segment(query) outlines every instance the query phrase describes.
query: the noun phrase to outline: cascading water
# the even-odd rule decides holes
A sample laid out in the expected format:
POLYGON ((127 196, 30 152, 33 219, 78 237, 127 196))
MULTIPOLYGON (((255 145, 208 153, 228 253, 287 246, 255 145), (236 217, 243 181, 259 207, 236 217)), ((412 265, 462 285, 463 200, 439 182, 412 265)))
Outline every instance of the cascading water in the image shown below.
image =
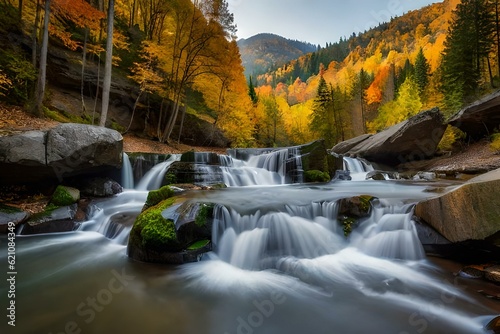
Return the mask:
MULTIPOLYGON (((445 273, 425 258, 412 221, 412 203, 433 196, 425 182, 414 184, 393 181, 335 182, 320 184, 289 184, 290 170, 300 171, 299 152, 294 155, 278 150, 265 156, 241 160, 227 156, 219 156, 220 167, 230 188, 193 193, 190 200, 215 204, 212 240, 215 249, 200 262, 177 267, 169 267, 130 261, 126 255, 126 241, 131 224, 146 200, 148 190, 159 186, 168 167, 178 156, 156 166, 136 185, 138 190, 126 189, 122 194, 92 203, 91 218, 76 232, 18 237, 16 241, 18 276, 16 302, 19 321, 15 329, 18 333, 79 331, 86 333, 120 332, 124 333, 155 332, 181 333, 330 333, 487 333, 484 326, 496 312, 480 298, 464 288, 466 280, 445 273), (376 197, 369 217, 361 219, 347 238, 338 219, 340 199, 366 194, 376 197)), ((353 174, 366 172, 353 168, 357 161, 347 161, 353 174)), ((212 164, 204 157, 196 163, 203 165, 212 164)), ((0 258, 5 264, 7 260, 4 252, 0 258)), ((0 293, 6 296, 7 292, 2 286, 0 293)), ((0 244, 5 243, 5 237, 0 237, 0 244)))
POLYGON ((163 178, 170 165, 174 162, 180 159, 180 154, 173 154, 165 161, 156 165, 150 170, 145 174, 136 187, 137 190, 154 190, 160 188, 163 178))
POLYGON ((124 152, 123 153, 122 157, 123 161, 121 179, 122 183, 121 184, 123 188, 128 189, 133 189, 134 187, 134 182, 133 171, 131 163, 128 155, 124 152))
POLYGON ((255 155, 251 155, 246 161, 227 156, 221 159, 222 170, 224 183, 230 187, 264 185, 278 185, 292 183, 292 177, 295 178, 295 182, 302 182, 302 161, 300 155, 300 150, 297 148, 285 148, 255 155), (292 171, 295 174, 291 175, 292 171))

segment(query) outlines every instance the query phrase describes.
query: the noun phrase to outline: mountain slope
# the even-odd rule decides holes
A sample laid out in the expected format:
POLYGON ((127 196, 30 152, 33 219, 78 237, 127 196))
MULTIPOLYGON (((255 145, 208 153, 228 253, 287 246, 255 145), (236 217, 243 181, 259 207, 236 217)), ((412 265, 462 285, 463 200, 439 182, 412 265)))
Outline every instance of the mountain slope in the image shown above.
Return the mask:
POLYGON ((263 33, 251 37, 247 39, 240 39, 238 42, 246 77, 250 75, 254 76, 265 73, 305 54, 316 51, 317 47, 312 44, 289 39, 276 35, 267 33, 263 33))

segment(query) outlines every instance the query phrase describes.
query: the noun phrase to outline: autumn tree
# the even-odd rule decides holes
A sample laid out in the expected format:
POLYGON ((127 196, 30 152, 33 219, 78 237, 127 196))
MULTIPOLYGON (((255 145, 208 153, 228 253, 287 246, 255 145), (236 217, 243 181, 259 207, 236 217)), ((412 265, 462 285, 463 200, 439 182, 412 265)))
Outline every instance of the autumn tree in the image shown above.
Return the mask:
POLYGON ((418 85, 411 75, 409 76, 401 86, 398 92, 398 94, 395 100, 387 102, 379 108, 379 113, 376 119, 372 122, 370 122, 368 127, 371 132, 375 132, 383 130, 391 126, 401 122, 417 114, 421 111, 423 105, 420 98, 418 85))
POLYGON ((258 102, 258 97, 256 93, 254 85, 252 80, 252 76, 250 76, 248 82, 248 94, 252 102, 255 104, 258 102))

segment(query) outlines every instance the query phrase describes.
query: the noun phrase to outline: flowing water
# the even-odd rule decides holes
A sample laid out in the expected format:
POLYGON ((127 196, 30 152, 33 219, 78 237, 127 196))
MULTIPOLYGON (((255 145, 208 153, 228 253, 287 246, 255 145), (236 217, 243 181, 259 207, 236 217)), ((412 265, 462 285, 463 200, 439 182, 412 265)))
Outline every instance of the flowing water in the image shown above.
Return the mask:
MULTIPOLYGON (((158 187, 169 165, 180 158, 176 155, 154 167, 136 186, 114 197, 93 203, 90 219, 76 232, 16 237, 16 328, 7 328, 5 317, 0 326, 0 333, 232 333, 487 333, 483 326, 496 315, 474 292, 468 290, 465 280, 446 273, 426 258, 412 222, 412 203, 433 196, 429 189, 434 186, 426 182, 413 183, 398 181, 365 181, 363 175, 370 169, 368 164, 349 159, 345 163, 354 176, 352 181, 338 181, 322 184, 288 184, 286 161, 293 159, 284 150, 241 161, 228 156, 219 156, 224 180, 229 188, 220 190, 189 192, 184 195, 189 200, 215 203, 213 231, 214 251, 205 255, 201 262, 178 266, 166 266, 132 261, 125 255, 128 233, 147 196, 147 190, 158 187), (370 216, 361 221, 347 239, 337 219, 339 209, 338 200, 362 194, 376 196, 370 216)), ((3 302, 8 290, 2 284, 0 292, 3 302)), ((6 238, 1 236, 0 244, 6 244, 6 238)), ((7 263, 4 251, 0 260, 7 263)), ((302 168, 296 161, 293 168, 302 168)))

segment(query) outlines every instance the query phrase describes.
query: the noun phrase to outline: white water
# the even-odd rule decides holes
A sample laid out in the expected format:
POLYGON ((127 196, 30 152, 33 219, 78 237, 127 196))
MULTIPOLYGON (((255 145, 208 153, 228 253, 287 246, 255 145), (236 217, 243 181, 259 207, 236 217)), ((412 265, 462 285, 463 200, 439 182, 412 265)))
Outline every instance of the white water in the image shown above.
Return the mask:
MULTIPOLYGON (((208 254, 202 262, 176 267, 133 262, 126 255, 126 243, 131 223, 143 206, 148 191, 128 190, 112 198, 94 203, 91 217, 77 232, 19 237, 16 241, 19 272, 16 299, 19 323, 16 329, 18 333, 64 333, 69 322, 85 333, 207 333, 211 334, 234 333, 348 333, 486 333, 483 327, 495 313, 483 304, 471 289, 464 288, 464 281, 444 272, 426 260, 411 220, 412 202, 434 196, 424 181, 416 185, 390 181, 337 181, 327 184, 283 185, 283 165, 269 156, 252 165, 253 173, 266 174, 264 187, 254 184, 261 176, 243 176, 229 189, 191 193, 191 200, 216 203, 213 236, 214 252, 208 254), (378 198, 369 217, 363 219, 347 239, 337 219, 339 199, 367 193, 378 198)), ((177 157, 155 167, 136 187, 150 190, 160 184, 166 170, 177 157)), ((237 173, 240 161, 227 158, 228 174, 237 173)), ((5 252, 0 255, 0 261, 7 262, 5 252)), ((0 294, 8 295, 2 285, 0 294)), ((1 245, 6 237, 0 237, 1 245)))
POLYGON ((165 161, 156 165, 152 169, 147 172, 139 182, 136 187, 137 190, 152 190, 159 189, 163 180, 163 178, 170 165, 174 162, 180 160, 180 155, 174 154, 165 161))
POLYGON ((133 171, 130 160, 128 156, 124 151, 122 155, 123 162, 121 174, 122 187, 126 189, 134 189, 134 182, 133 171))
POLYGON ((241 160, 225 156, 221 161, 224 183, 229 187, 253 186, 258 185, 279 185, 289 183, 286 173, 287 173, 286 165, 290 154, 295 162, 297 169, 302 169, 302 162, 299 154, 298 149, 280 149, 272 152, 252 156, 246 161, 241 160))
POLYGON ((348 157, 343 157, 344 163, 344 169, 350 171, 350 175, 353 181, 361 181, 366 179, 366 174, 369 172, 374 170, 374 169, 371 164, 370 164, 365 161, 348 157))

